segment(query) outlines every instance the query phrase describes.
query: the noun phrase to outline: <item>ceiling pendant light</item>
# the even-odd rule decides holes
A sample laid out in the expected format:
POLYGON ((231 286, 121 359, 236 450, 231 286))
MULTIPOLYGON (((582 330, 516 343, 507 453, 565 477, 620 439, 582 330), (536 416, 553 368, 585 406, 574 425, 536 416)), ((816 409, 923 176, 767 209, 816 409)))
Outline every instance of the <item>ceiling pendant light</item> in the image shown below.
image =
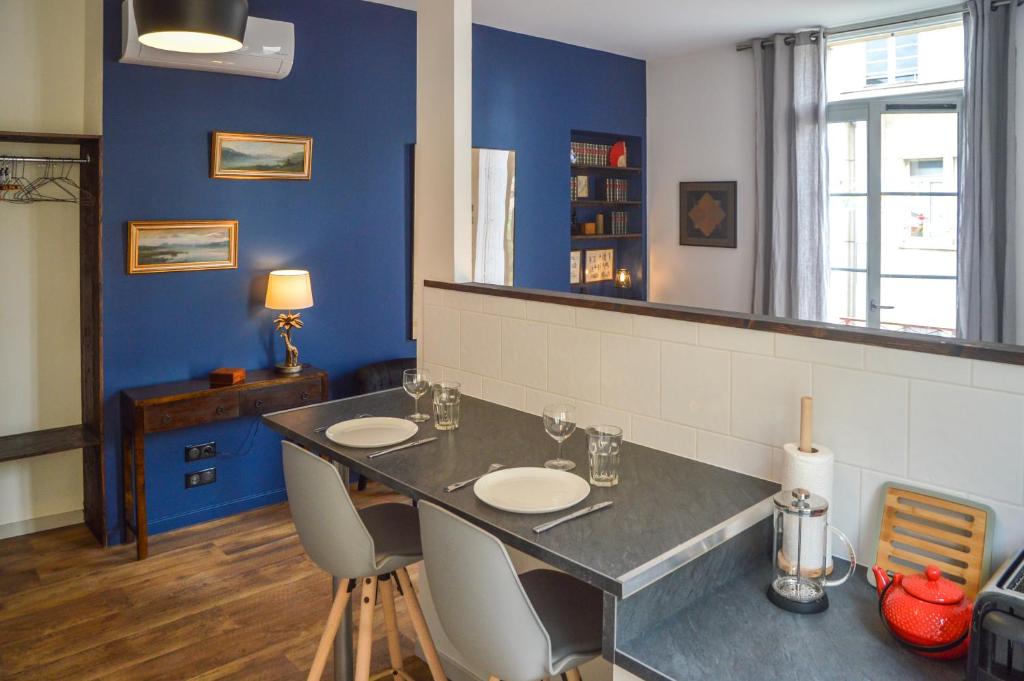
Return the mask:
POLYGON ((135 16, 139 34, 139 40, 143 45, 162 50, 193 53, 222 53, 235 51, 242 48, 248 15, 248 0, 134 0, 135 16))

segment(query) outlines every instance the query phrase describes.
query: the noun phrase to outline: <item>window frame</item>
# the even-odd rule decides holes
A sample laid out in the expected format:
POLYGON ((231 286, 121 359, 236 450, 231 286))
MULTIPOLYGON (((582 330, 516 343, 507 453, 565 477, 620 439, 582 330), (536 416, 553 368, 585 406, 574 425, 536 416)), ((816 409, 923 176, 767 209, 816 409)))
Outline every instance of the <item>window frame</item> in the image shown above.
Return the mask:
MULTIPOLYGON (((963 131, 963 91, 958 88, 924 93, 894 94, 888 93, 875 95, 869 92, 859 99, 838 100, 827 105, 827 124, 865 121, 867 130, 867 179, 866 192, 828 192, 828 197, 867 197, 867 268, 834 267, 829 262, 829 271, 864 273, 866 278, 866 325, 870 328, 881 329, 881 311, 888 308, 881 299, 881 279, 894 278, 956 280, 956 275, 929 275, 883 274, 881 269, 882 259, 882 195, 881 176, 882 136, 881 125, 883 113, 945 113, 956 112, 958 116, 957 146, 962 149, 963 131)), ((956 196, 958 217, 961 198, 959 190, 962 163, 957 163, 957 192, 884 192, 888 196, 908 195, 956 196)))

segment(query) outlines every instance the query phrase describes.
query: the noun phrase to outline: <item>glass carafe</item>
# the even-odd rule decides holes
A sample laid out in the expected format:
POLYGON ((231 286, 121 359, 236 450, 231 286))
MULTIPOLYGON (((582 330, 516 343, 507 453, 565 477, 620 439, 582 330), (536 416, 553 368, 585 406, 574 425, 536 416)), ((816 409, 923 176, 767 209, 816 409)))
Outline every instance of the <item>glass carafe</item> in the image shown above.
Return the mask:
POLYGON ((829 608, 825 588, 843 584, 856 568, 855 550, 845 534, 829 524, 827 518, 828 502, 825 498, 811 493, 804 488, 781 491, 773 497, 774 521, 773 550, 773 578, 768 590, 768 598, 780 608, 797 613, 817 613, 829 608), (827 538, 830 531, 835 533, 846 546, 850 560, 849 569, 841 579, 829 580, 827 574, 827 538))

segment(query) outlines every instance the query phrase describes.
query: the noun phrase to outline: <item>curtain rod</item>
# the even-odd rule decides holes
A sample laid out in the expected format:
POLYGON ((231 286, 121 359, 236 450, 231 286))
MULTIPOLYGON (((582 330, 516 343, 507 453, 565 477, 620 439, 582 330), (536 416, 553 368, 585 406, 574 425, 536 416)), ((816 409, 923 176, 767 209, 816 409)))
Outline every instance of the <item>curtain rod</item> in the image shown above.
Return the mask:
MULTIPOLYGON (((829 37, 849 33, 883 28, 898 24, 940 18, 945 16, 966 12, 967 4, 957 4, 909 14, 890 17, 866 22, 835 27, 824 30, 824 36, 829 37)), ((755 40, 749 40, 736 45, 736 51, 743 51, 752 49, 755 40)), ((1014 0, 996 0, 992 4, 993 10, 1010 5, 1014 0)), ((792 45, 796 35, 788 35, 784 42, 788 45, 792 45)), ((769 39, 759 41, 762 48, 771 45, 773 41, 769 39)), ((1024 0, 1016 0, 1018 6, 1024 5, 1024 0)), ((811 39, 816 41, 816 36, 812 34, 811 39)))
POLYGON ((0 155, 0 162, 16 162, 39 163, 63 163, 86 164, 91 162, 91 158, 87 155, 86 158, 60 158, 42 157, 12 156, 0 155))

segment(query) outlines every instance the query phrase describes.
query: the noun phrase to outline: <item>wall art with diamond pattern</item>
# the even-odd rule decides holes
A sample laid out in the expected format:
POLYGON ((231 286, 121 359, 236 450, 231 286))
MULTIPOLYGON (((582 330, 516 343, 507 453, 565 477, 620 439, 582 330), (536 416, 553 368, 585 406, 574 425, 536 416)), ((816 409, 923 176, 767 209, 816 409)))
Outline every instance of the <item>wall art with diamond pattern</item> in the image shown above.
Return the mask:
POLYGON ((733 181, 718 181, 714 182, 680 182, 680 227, 679 244, 687 246, 704 246, 730 248, 737 248, 737 232, 736 201, 737 183, 733 181))

